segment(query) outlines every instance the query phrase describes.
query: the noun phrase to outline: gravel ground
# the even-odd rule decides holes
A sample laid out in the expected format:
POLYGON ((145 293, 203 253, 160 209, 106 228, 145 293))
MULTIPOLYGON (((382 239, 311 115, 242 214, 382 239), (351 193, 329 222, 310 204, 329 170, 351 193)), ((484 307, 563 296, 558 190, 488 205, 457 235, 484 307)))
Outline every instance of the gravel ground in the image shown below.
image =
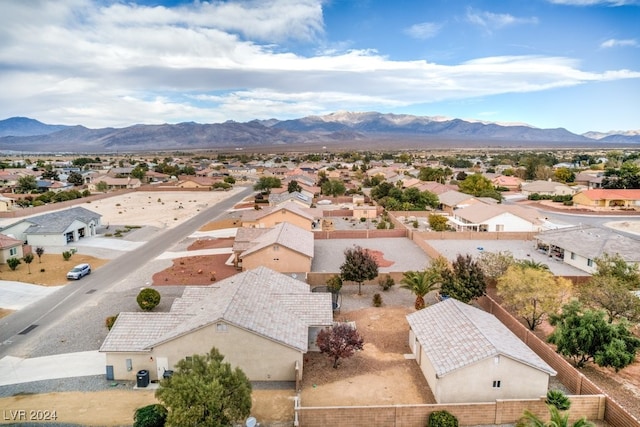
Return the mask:
POLYGON ((383 273, 412 270, 421 270, 428 266, 430 258, 413 242, 404 238, 381 238, 379 239, 340 239, 316 240, 314 250, 315 252, 312 264, 311 271, 316 272, 340 272, 340 266, 344 261, 344 249, 357 245, 367 249, 381 251, 386 259, 394 263, 388 267, 380 267, 379 271, 383 273))

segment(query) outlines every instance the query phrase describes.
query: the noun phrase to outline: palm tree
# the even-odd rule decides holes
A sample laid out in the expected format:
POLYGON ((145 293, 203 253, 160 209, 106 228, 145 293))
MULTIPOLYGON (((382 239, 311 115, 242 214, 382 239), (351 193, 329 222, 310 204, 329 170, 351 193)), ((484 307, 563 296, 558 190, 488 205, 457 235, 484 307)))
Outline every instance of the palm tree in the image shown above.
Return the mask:
POLYGON ((595 427, 595 425, 584 418, 578 420, 572 424, 569 424, 569 413, 564 414, 559 409, 552 405, 547 405, 550 413, 550 421, 545 422, 529 411, 525 410, 523 417, 517 422, 516 427, 595 427))
POLYGON ((546 264, 530 259, 526 259, 518 262, 518 266, 519 265, 523 268, 529 268, 539 270, 549 270, 549 266, 546 264))
POLYGON ((441 277, 438 271, 432 268, 429 268, 422 271, 408 271, 403 273, 403 279, 399 282, 402 283, 401 287, 409 290, 416 295, 415 305, 414 306, 416 310, 424 309, 425 305, 424 296, 434 290, 438 289, 441 277))

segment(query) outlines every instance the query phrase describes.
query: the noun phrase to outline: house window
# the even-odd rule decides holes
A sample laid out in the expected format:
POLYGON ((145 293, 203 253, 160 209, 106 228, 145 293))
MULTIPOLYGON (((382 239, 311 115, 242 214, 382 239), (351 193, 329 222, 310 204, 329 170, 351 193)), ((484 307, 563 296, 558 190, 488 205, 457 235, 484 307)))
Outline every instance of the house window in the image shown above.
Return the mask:
POLYGON ((494 380, 493 383, 493 388, 500 388, 501 386, 501 381, 499 380, 494 380))
POLYGON ((191 356, 186 356, 185 358, 186 362, 191 363, 193 359, 193 357, 191 356))
POLYGON ((132 366, 132 359, 126 359, 126 367, 127 371, 132 371, 133 367, 132 366))
POLYGON ((227 332, 227 325, 223 323, 217 323, 216 326, 216 331, 219 332, 227 332))
POLYGON ((593 261, 592 259, 588 259, 587 261, 587 265, 590 267, 594 266, 593 265, 593 261))
POLYGON ((575 260, 576 258, 576 254, 572 252, 571 255, 571 260, 575 260))
POLYGON ((273 248, 274 251, 278 251, 279 249, 279 245, 274 245, 273 248))
POLYGON ((9 252, 11 256, 13 256, 17 254, 17 248, 13 247, 15 248, 10 248, 10 251, 9 252))

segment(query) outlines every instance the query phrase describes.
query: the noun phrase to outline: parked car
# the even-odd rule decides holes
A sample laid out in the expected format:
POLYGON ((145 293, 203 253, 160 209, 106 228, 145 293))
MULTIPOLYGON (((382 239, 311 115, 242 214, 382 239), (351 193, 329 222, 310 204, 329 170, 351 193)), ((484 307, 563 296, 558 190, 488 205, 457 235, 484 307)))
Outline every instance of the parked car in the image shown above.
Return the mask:
POLYGON ((77 265, 67 273, 67 279, 69 279, 78 280, 87 275, 91 273, 91 268, 89 264, 85 263, 77 265))

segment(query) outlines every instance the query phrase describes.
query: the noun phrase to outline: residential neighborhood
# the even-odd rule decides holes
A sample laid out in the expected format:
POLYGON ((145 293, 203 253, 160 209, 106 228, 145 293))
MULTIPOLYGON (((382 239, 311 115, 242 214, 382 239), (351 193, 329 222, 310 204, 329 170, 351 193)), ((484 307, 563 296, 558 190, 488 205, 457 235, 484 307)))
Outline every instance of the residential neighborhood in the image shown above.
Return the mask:
MULTIPOLYGON (((575 182, 576 177, 589 175, 590 167, 576 165, 568 176, 564 166, 519 167, 512 152, 464 156, 467 166, 417 151, 400 163, 395 153, 342 153, 307 154, 267 155, 184 156, 161 159, 131 156, 117 160, 92 158, 29 162, 16 160, 2 172, 3 192, 0 202, 0 246, 3 269, 0 296, 8 298, 10 274, 28 268, 45 275, 37 260, 12 269, 10 259, 25 260, 38 249, 48 256, 64 252, 106 258, 108 263, 65 289, 99 281, 82 295, 105 295, 91 304, 113 317, 106 329, 103 318, 87 329, 92 338, 83 338, 69 348, 92 352, 101 372, 94 381, 124 385, 141 393, 167 385, 183 361, 216 348, 233 367, 241 369, 249 380, 268 389, 284 387, 297 398, 290 402, 290 425, 314 426, 330 419, 339 425, 340 413, 314 403, 329 385, 316 382, 309 388, 308 378, 316 378, 326 351, 317 337, 345 323, 358 332, 366 325, 349 319, 364 315, 374 319, 389 310, 402 308, 403 313, 393 319, 405 337, 384 345, 398 346, 405 368, 421 374, 413 378, 422 400, 370 400, 352 406, 374 406, 381 414, 390 405, 412 405, 406 416, 425 419, 420 405, 463 405, 449 410, 468 425, 511 423, 518 419, 492 406, 479 415, 469 405, 513 400, 516 408, 542 411, 546 391, 560 387, 577 402, 575 414, 606 421, 601 400, 608 391, 586 392, 570 381, 580 373, 556 352, 543 353, 523 321, 501 292, 500 276, 491 276, 490 256, 508 257, 512 266, 540 266, 553 277, 571 281, 576 299, 591 278, 602 274, 602 259, 612 255, 634 274, 640 262, 640 190, 613 188, 628 177, 615 175, 615 165, 593 163, 609 172, 598 188, 589 180, 575 182), (171 234, 197 216, 204 226, 176 238, 131 271, 117 271, 123 280, 111 281, 99 272, 144 252, 154 239, 171 234), (344 278, 347 250, 359 251, 376 262, 375 274, 360 281, 344 278), (426 308, 414 309, 413 300, 419 294, 409 278, 414 273, 424 274, 442 264, 424 298, 426 308), (479 292, 465 300, 473 275, 446 283, 466 255, 466 270, 481 269, 486 277, 479 292), (157 291, 160 305, 148 311, 134 305, 136 294, 147 287, 157 291), (234 202, 208 219, 203 215, 229 199, 234 202), (503 302, 505 314, 486 310, 503 302), (167 216, 156 223, 144 218, 162 213, 167 216), (336 290, 329 285, 334 277, 344 277, 336 290), (457 295, 456 282, 468 289, 457 295), (384 279, 393 283, 383 289, 384 279)), ((383 330, 364 336, 364 347, 351 358, 385 357, 376 340, 383 330)), ((14 355, 9 345, 3 349, 4 363, 19 363, 10 358, 25 354, 23 345, 12 344, 23 351, 14 355)), ((630 308, 625 318, 636 333, 640 314, 630 308)), ((628 420, 639 415, 633 407, 611 413, 628 420)), ((567 296, 557 297, 557 311, 544 315, 545 321, 559 314, 567 296)), ((17 311, 9 309, 1 321, 30 311, 29 304, 17 311)), ((627 162, 640 170, 635 153, 629 153, 627 162)), ((0 392, 20 385, 0 381, 0 392)), ((30 357, 52 356, 42 348, 30 357)), ((635 357, 621 371, 639 366, 635 357)), ((337 371, 351 369, 347 357, 337 371)), ((18 331, 26 340, 34 328, 18 331)), ((559 160, 572 154, 558 153, 559 160)))

